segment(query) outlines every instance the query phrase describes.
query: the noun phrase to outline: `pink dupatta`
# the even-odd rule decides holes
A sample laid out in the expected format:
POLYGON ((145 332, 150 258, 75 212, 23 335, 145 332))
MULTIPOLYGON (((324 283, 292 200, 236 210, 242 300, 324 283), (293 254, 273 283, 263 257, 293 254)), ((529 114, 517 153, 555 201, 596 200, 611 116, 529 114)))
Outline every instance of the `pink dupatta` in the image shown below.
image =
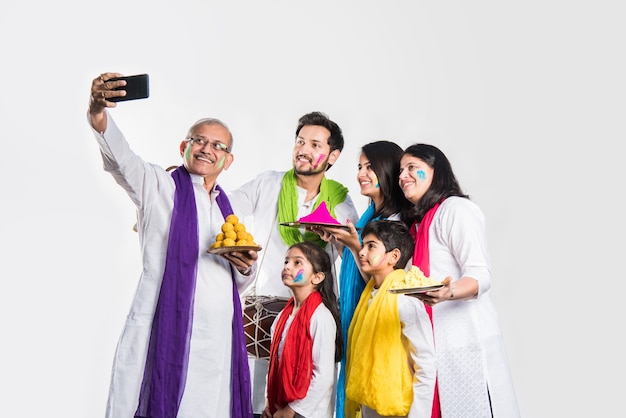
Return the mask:
MULTIPOLYGON (((430 262, 429 239, 429 233, 430 225, 441 202, 437 202, 432 208, 427 211, 419 225, 415 221, 410 230, 415 239, 415 247, 413 257, 412 264, 420 268, 427 277, 430 277, 430 262)), ((436 378, 432 412, 431 418, 440 418, 441 416, 437 379, 436 378)), ((432 306, 424 305, 433 326, 432 317, 432 306)))

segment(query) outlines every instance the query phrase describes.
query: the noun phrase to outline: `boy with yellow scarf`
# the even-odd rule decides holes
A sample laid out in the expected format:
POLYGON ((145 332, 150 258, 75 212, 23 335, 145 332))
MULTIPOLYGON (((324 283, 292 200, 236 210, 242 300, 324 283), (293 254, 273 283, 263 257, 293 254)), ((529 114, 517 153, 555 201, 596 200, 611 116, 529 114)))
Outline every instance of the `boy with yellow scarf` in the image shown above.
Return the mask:
POLYGON ((413 253, 414 243, 405 225, 401 221, 380 220, 367 223, 362 232, 362 248, 359 253, 359 261, 362 272, 370 277, 358 304, 348 332, 346 370, 346 417, 431 417, 436 372, 434 343, 431 323, 422 302, 417 298, 406 295, 390 293, 393 283, 403 279, 406 274, 404 269, 413 253))

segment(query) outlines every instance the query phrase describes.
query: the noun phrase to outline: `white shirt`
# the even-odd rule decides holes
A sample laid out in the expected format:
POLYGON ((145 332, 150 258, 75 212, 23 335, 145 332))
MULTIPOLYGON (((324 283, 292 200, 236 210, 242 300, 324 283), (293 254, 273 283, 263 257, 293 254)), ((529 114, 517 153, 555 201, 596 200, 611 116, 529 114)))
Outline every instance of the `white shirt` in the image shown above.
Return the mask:
MULTIPOLYGON (((311 382, 305 397, 289 403, 290 407, 301 416, 308 418, 332 418, 334 413, 335 399, 336 365, 334 360, 335 354, 336 322, 330 312, 322 302, 311 315, 310 330, 313 341, 312 351, 313 371, 311 382)), ((287 333, 295 317, 291 314, 285 325, 279 345, 279 359, 281 359, 287 333)), ((272 338, 275 338, 274 332, 278 316, 271 328, 272 338)))
MULTIPOLYGON (((127 320, 118 343, 113 364, 106 416, 110 418, 132 417, 136 411, 153 317, 163 276, 175 186, 172 176, 162 168, 144 161, 133 152, 111 117, 107 115, 107 129, 102 135, 94 130, 94 135, 100 147, 105 168, 125 190, 137 208, 138 221, 137 228, 143 263, 143 268, 127 320)), ((191 175, 198 213, 199 235, 198 267, 188 368, 185 388, 179 411, 179 417, 191 418, 230 417, 230 379, 233 306, 232 301, 232 281, 229 263, 220 256, 208 254, 207 250, 219 232, 224 219, 215 200, 218 192, 213 191, 210 197, 204 188, 202 176, 191 175)), ((252 277, 237 275, 238 289, 245 289, 252 277)))
MULTIPOLYGON (((256 294, 261 295, 291 297, 290 289, 283 285, 280 275, 288 246, 283 240, 278 229, 278 201, 283 179, 285 172, 273 171, 267 171, 228 194, 232 204, 237 206, 240 218, 250 218, 245 223, 257 242, 263 249, 259 254, 259 273, 255 284, 256 294)), ((348 194, 343 202, 337 205, 334 209, 336 219, 344 225, 349 218, 355 225, 359 218, 352 200, 348 194)), ((311 214, 317 196, 305 202, 307 191, 297 186, 298 202, 297 218, 311 214)), ((329 244, 325 247, 332 260, 336 260, 338 255, 333 245, 329 244)))
POLYGON ((466 275, 478 280, 479 290, 477 298, 470 300, 448 301, 434 305, 433 318, 438 361, 438 383, 442 416, 467 417, 491 417, 490 404, 495 418, 519 418, 519 412, 496 310, 490 298, 490 291, 492 283, 490 261, 487 245, 484 215, 476 204, 466 198, 450 197, 443 202, 434 217, 429 232, 430 274, 433 279, 442 280, 449 275, 455 280, 466 275))

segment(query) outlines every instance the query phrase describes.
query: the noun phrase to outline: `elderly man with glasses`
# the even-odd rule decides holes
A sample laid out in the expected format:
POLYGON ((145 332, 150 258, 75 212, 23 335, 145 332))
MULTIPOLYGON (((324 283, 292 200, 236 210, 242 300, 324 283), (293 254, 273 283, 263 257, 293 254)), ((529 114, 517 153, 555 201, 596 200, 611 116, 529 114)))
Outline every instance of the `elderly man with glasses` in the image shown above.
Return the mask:
POLYGON ((88 118, 102 155, 105 169, 127 193, 137 208, 137 225, 142 253, 143 269, 127 320, 116 350, 112 373, 106 416, 110 418, 127 417, 252 417, 249 372, 241 314, 240 292, 250 284, 257 255, 255 251, 215 255, 207 252, 228 215, 234 213, 228 197, 217 183, 218 175, 232 164, 233 137, 228 127, 218 119, 210 118, 200 120, 191 127, 179 147, 182 164, 172 172, 145 161, 132 150, 107 109, 116 107, 115 98, 124 95, 125 80, 110 80, 122 75, 118 73, 104 73, 92 81, 88 118))

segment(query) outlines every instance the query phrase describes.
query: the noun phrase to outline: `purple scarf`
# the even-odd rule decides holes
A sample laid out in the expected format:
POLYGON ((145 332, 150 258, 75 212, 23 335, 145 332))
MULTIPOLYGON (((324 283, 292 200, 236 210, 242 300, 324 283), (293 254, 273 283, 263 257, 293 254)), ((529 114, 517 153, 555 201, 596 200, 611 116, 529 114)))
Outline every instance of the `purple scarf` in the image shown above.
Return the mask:
MULTIPOLYGON (((193 315, 199 244, 197 211, 191 178, 185 167, 181 166, 171 173, 176 185, 164 274, 152 326, 140 396, 135 418, 176 418, 184 390, 186 380, 193 315)), ((231 418, 252 418, 251 391, 250 378, 239 294, 233 277, 233 304, 231 374, 231 418)), ((217 184, 214 188, 220 192, 216 200, 224 218, 233 212, 227 196, 217 184)))

